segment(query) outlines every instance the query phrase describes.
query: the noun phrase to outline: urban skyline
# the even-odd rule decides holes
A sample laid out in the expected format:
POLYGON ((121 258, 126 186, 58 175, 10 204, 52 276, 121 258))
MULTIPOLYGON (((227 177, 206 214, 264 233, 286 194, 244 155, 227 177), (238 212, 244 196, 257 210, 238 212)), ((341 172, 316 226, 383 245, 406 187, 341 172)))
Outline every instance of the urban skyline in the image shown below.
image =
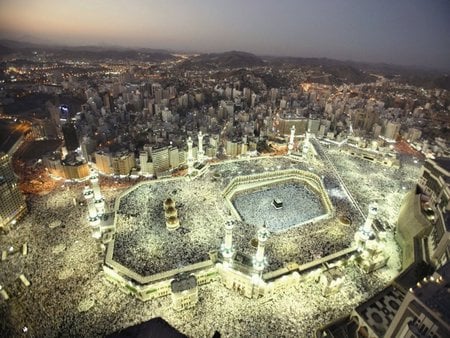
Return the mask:
POLYGON ((233 2, 86 1, 68 2, 2 1, 0 10, 0 308, 0 337, 121 337, 128 336, 216 337, 450 337, 450 77, 443 68, 448 68, 447 3, 436 1, 429 6, 419 1, 378 2, 332 1, 233 2), (424 67, 335 60, 330 58, 395 61, 404 64, 421 63, 424 67), (115 45, 142 45, 154 48, 123 48, 115 45), (292 54, 312 57, 263 56, 292 54), (187 49, 214 53, 188 53, 187 49))
POLYGON ((1 37, 67 45, 93 45, 158 48, 189 52, 221 52, 229 50, 240 50, 263 55, 306 57, 322 57, 367 62, 381 62, 393 64, 422 66, 450 70, 450 39, 448 33, 450 24, 447 18, 450 11, 450 3, 439 0, 431 2, 415 0, 364 2, 352 0, 338 2, 294 1, 285 1, 278 3, 271 1, 222 2, 178 1, 133 1, 125 3, 117 1, 67 1, 63 3, 52 0, 36 1, 8 1, 2 1, 0 19, 1 37))

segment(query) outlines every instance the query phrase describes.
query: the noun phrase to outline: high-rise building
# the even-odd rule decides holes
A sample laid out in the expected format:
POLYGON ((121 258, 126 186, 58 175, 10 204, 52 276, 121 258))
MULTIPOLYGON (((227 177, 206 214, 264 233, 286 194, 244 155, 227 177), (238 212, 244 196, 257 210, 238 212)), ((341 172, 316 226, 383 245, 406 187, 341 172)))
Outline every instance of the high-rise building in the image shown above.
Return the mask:
POLYGON ((186 156, 187 158, 187 153, 183 150, 178 150, 179 160, 179 164, 182 164, 186 163, 187 159, 186 156))
POLYGON ((386 126, 384 135, 387 139, 394 140, 396 139, 399 133, 400 129, 400 123, 388 122, 386 126))
POLYGON ((434 267, 438 268, 450 261, 450 228, 448 223, 450 206, 450 188, 448 184, 450 177, 450 158, 446 157, 441 157, 433 160, 429 159, 424 163, 422 175, 416 188, 405 196, 400 211, 397 227, 396 238, 402 250, 403 256, 403 268, 405 269, 416 260, 420 259, 434 267))
POLYGON ((88 137, 84 137, 81 143, 81 149, 83 157, 86 161, 91 161, 92 159, 91 153, 92 155, 95 151, 97 143, 96 140, 93 139, 87 136, 88 137))
POLYGON ((431 276, 420 281, 414 287, 409 290, 394 317, 391 324, 386 332, 385 337, 447 337, 450 332, 450 318, 448 309, 450 305, 450 296, 448 290, 448 279, 450 276, 450 265, 449 262, 431 276))
POLYGON ((59 129, 59 128, 61 124, 61 117, 60 110, 53 104, 49 101, 47 101, 46 106, 46 108, 49 113, 50 118, 56 128, 59 129))
POLYGON ((99 151, 95 153, 95 159, 96 165, 98 170, 104 174, 111 174, 113 173, 112 162, 112 158, 110 153, 106 153, 101 151, 99 151))
POLYGON ((320 120, 316 119, 309 119, 308 122, 308 130, 311 134, 316 135, 318 134, 320 125, 320 120))
POLYGON ((0 229, 9 227, 10 224, 14 224, 15 221, 27 211, 25 200, 18 187, 17 180, 13 171, 9 156, 3 153, 0 153, 0 229))
POLYGON ((169 157, 169 151, 168 147, 162 147, 164 148, 156 149, 152 149, 151 156, 152 156, 152 160, 154 167, 154 169, 157 174, 169 170, 170 166, 169 157))
POLYGON ((113 105, 114 105, 112 96, 111 95, 109 92, 106 92, 102 94, 103 105, 108 111, 112 111, 113 105))
POLYGON ((139 161, 142 175, 143 174, 148 174, 148 163, 149 155, 147 151, 141 151, 139 155, 139 161))
POLYGON ((54 154, 47 155, 43 157, 43 161, 44 165, 50 174, 53 176, 61 177, 66 179, 73 180, 71 179, 77 180, 87 178, 89 174, 89 165, 84 159, 77 156, 73 153, 68 154, 65 159, 61 159, 61 153, 52 153, 54 154))
POLYGON ((414 142, 420 139, 420 138, 422 134, 421 130, 420 130, 416 128, 409 128, 407 135, 407 138, 409 142, 414 142))
POLYGON ((171 168, 175 168, 179 166, 180 163, 179 158, 179 152, 177 147, 170 147, 169 150, 169 164, 171 168))
POLYGON ((115 175, 129 175, 131 171, 135 166, 135 161, 134 154, 132 153, 122 152, 124 153, 119 153, 112 157, 112 167, 115 175))
POLYGON ((68 122, 63 125, 62 124, 62 129, 65 145, 68 151, 73 151, 77 149, 80 146, 79 143, 76 131, 75 126, 72 122, 68 122))
POLYGON ((225 149, 228 156, 234 157, 238 155, 238 146, 237 142, 232 142, 234 141, 227 140, 226 144, 226 148, 225 149))

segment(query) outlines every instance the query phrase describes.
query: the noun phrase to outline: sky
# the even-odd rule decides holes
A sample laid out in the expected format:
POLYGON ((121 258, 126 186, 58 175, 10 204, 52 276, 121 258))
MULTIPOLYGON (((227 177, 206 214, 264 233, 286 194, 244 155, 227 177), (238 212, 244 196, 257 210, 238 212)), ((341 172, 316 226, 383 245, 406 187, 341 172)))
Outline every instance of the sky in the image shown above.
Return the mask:
POLYGON ((215 52, 238 50, 264 55, 311 57, 324 57, 349 60, 425 66, 450 70, 450 0, 244 0, 0 0, 0 37, 34 40, 70 45, 116 45, 130 47, 162 48, 180 51, 215 52))

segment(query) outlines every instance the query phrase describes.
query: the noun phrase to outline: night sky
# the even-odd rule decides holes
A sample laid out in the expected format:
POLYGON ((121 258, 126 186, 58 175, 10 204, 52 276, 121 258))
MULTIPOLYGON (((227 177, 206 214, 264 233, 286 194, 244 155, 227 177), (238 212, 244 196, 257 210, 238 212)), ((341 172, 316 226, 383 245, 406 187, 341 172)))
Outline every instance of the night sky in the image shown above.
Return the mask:
POLYGON ((241 50, 264 55, 278 55, 312 57, 326 57, 347 60, 382 62, 411 65, 422 65, 450 70, 450 0, 280 0, 276 1, 260 0, 30 0, 0 0, 0 37, 15 38, 75 45, 86 44, 160 48, 185 51, 216 52, 231 50, 241 50))

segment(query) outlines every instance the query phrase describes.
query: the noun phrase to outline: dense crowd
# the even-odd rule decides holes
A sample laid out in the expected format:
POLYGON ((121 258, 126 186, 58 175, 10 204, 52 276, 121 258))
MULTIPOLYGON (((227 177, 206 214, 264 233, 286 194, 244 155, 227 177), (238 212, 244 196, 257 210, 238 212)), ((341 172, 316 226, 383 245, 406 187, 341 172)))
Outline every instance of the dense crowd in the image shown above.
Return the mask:
POLYGON ((286 230, 293 226, 301 224, 324 214, 326 214, 319 197, 305 186, 297 183, 285 183, 268 186, 262 189, 236 196, 233 201, 234 206, 240 215, 242 219, 248 223, 261 226, 262 221, 270 231, 276 232, 286 230), (275 199, 281 200, 282 206, 277 209, 274 204, 275 199))
POLYGON ((404 195, 415 186, 420 175, 421 163, 415 163, 411 158, 402 158, 400 169, 384 166, 365 160, 347 155, 343 156, 336 148, 330 148, 325 150, 333 162, 349 190, 359 203, 363 211, 367 214, 367 209, 370 203, 376 201, 378 204, 378 219, 389 228, 393 228, 397 218, 404 195))
MULTIPOLYGON (((143 303, 123 293, 116 287, 106 282, 101 273, 102 258, 99 254, 88 223, 86 206, 74 205, 73 200, 80 198, 84 184, 67 185, 44 196, 29 197, 30 212, 11 232, 0 237, 0 250, 28 243, 28 256, 16 253, 0 264, 0 285, 9 291, 11 299, 7 302, 0 300, 0 331, 8 336, 20 336, 26 326, 30 335, 51 337, 64 335, 98 337, 157 316, 162 316, 172 325, 189 336, 210 337, 216 329, 225 337, 252 335, 256 333, 277 332, 285 336, 306 336, 319 326, 350 312, 351 308, 373 294, 396 274, 399 263, 395 246, 388 246, 390 259, 388 270, 367 276, 354 266, 346 267, 344 284, 340 292, 327 298, 321 294, 322 286, 313 280, 308 280, 274 295, 271 299, 246 299, 215 282, 199 288, 199 302, 194 309, 182 312, 172 311, 170 296, 143 303), (32 284, 25 288, 16 277, 22 272, 32 284), (61 225, 52 229, 48 225, 55 220, 61 220, 61 225)), ((122 257, 131 257, 137 271, 152 273, 206 259, 208 251, 219 247, 224 237, 223 223, 230 217, 219 192, 237 175, 292 168, 309 170, 309 166, 282 157, 251 161, 235 161, 213 166, 202 178, 191 181, 163 181, 136 189, 136 193, 121 199, 115 253, 122 257), (174 198, 182 227, 172 234, 165 229, 162 201, 168 197, 174 198), (213 172, 219 172, 218 179, 213 179, 213 172)), ((315 173, 323 178, 325 187, 335 207, 336 216, 347 215, 353 222, 349 225, 341 224, 336 218, 316 223, 309 223, 277 233, 272 232, 265 246, 269 265, 265 271, 271 271, 284 266, 286 262, 305 263, 344 248, 351 244, 354 232, 363 220, 326 166, 311 166, 315 173)), ((400 179, 409 189, 416 180, 414 174, 421 169, 410 163, 399 170, 389 169, 374 173, 374 165, 330 150, 330 157, 339 158, 336 165, 352 194, 365 206, 380 194, 385 194, 386 201, 379 201, 381 216, 385 219, 395 220, 386 206, 402 196, 407 191, 395 181, 400 179), (352 182, 350 176, 355 176, 356 180, 352 182)), ((233 243, 238 250, 253 256, 257 249, 249 243, 256 236, 257 226, 237 221, 233 235, 233 243)), ((113 189, 102 191, 109 203, 123 192, 113 189)), ((390 233, 389 243, 394 242, 390 233)))
MULTIPOLYGON (((32 336, 57 336, 64 319, 71 314, 76 316, 76 311, 72 308, 90 291, 86 284, 97 277, 101 269, 100 258, 96 251, 96 242, 91 236, 91 230, 87 222, 87 215, 85 207, 74 204, 74 200, 80 198, 83 184, 66 185, 51 193, 41 196, 32 196, 28 197, 29 213, 7 235, 0 237, 0 250, 9 246, 17 247, 26 242, 28 246, 28 252, 25 257, 18 253, 1 262, 0 275, 0 283, 8 292, 11 298, 6 302, 0 301, 0 331, 7 336, 18 336, 23 334, 22 330, 25 326, 32 336), (24 274, 32 285, 25 287, 18 278, 19 274, 24 274), (52 229, 51 224, 60 224, 52 229)), ((101 286, 101 280, 97 279, 96 284, 101 286)))
POLYGON ((374 276, 363 276, 353 264, 344 269, 345 276, 341 289, 337 292, 326 297, 322 293, 322 285, 314 278, 309 278, 296 285, 291 286, 284 290, 276 293, 268 299, 262 298, 258 300, 245 298, 215 283, 202 286, 199 291, 201 295, 200 303, 194 308, 181 316, 177 313, 169 310, 162 313, 163 317, 172 325, 186 335, 198 337, 212 337, 215 330, 219 331, 223 337, 238 337, 273 336, 274 331, 278 337, 311 337, 316 329, 351 312, 352 308, 369 297, 383 286, 374 276))
MULTIPOLYGON (((198 179, 187 181, 183 178, 173 180, 149 182, 131 190, 121 197, 116 221, 117 225, 114 248, 114 260, 143 275, 148 275, 188 265, 206 260, 210 251, 219 249, 224 237, 224 223, 231 216, 225 205, 221 192, 224 187, 224 182, 213 178, 222 177, 228 179, 241 175, 263 172, 270 168, 277 170, 296 168, 307 170, 315 170, 322 176, 327 177, 327 168, 309 166, 283 157, 241 161, 232 161, 213 166, 212 172, 198 179), (166 229, 163 207, 164 199, 173 198, 180 220, 181 227, 172 233, 166 229)), ((235 199, 244 222, 239 221, 233 230, 233 245, 236 249, 249 255, 255 255, 256 248, 250 244, 252 239, 256 237, 257 229, 265 223, 271 232, 266 251, 269 264, 267 271, 283 267, 286 262, 305 263, 348 247, 352 242, 354 232, 362 221, 333 178, 328 178, 328 186, 339 192, 336 196, 331 196, 336 207, 336 214, 348 216, 354 223, 344 231, 335 218, 313 222, 308 221, 325 213, 318 196, 302 184, 277 184, 261 192, 264 196, 257 196, 258 201, 266 201, 267 207, 263 202, 256 203, 255 198, 252 194, 244 194, 235 199), (270 205, 275 195, 285 201, 285 209, 277 210, 270 205), (291 226, 308 222, 297 227, 291 226)))

